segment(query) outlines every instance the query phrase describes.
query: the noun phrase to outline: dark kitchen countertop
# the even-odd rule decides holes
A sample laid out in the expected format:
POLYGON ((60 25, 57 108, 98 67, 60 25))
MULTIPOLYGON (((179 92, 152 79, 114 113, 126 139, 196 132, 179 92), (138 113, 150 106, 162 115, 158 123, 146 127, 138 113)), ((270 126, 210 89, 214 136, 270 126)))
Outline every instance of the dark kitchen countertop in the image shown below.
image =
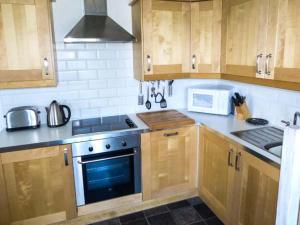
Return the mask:
MULTIPOLYGON (((114 137, 122 135, 149 132, 148 126, 134 114, 130 114, 128 115, 138 127, 138 128, 119 131, 102 132, 75 136, 72 136, 72 124, 70 121, 66 126, 58 128, 48 128, 44 123, 39 129, 14 132, 7 132, 3 129, 0 133, 0 153, 5 152, 52 146, 56 145, 69 144, 86 141, 101 139, 110 137, 114 137)), ((237 137, 231 134, 231 132, 237 131, 257 128, 257 126, 251 125, 243 121, 237 120, 232 115, 228 116, 213 115, 209 114, 190 112, 186 110, 177 110, 195 120, 197 125, 204 125, 222 134, 236 142, 244 146, 255 155, 260 156, 273 162, 280 166, 281 158, 240 139, 237 137)))
POLYGON ((12 151, 23 150, 33 148, 39 148, 52 146, 57 145, 70 144, 78 142, 88 141, 112 137, 120 136, 120 134, 125 135, 148 132, 148 127, 134 114, 129 114, 130 119, 137 125, 137 128, 118 131, 113 131, 93 133, 81 135, 72 136, 72 123, 70 122, 65 126, 57 128, 48 128, 46 124, 42 124, 40 128, 36 129, 20 131, 12 132, 8 132, 5 130, 0 131, 0 153, 12 151))

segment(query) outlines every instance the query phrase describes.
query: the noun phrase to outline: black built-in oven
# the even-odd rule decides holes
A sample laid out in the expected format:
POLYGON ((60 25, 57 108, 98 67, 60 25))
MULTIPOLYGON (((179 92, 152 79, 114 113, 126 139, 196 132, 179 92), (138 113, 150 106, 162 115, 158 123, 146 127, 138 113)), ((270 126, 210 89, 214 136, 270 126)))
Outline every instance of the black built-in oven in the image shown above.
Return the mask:
POLYGON ((96 202, 110 199, 128 195, 141 192, 141 160, 140 139, 140 135, 129 135, 127 136, 117 137, 98 140, 86 142, 76 143, 72 145, 75 183, 77 206, 79 206, 96 202))

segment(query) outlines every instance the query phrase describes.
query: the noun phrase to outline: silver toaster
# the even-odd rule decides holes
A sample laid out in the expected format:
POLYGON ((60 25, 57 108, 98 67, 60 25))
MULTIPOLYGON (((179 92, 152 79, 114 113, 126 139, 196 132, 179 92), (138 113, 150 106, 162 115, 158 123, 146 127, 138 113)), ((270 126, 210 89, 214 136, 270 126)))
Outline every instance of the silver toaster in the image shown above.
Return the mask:
POLYGON ((26 129, 31 129, 38 128, 40 125, 40 115, 39 117, 40 112, 36 107, 30 106, 24 106, 22 107, 18 107, 10 109, 4 117, 6 120, 6 130, 8 131, 12 131, 26 129))

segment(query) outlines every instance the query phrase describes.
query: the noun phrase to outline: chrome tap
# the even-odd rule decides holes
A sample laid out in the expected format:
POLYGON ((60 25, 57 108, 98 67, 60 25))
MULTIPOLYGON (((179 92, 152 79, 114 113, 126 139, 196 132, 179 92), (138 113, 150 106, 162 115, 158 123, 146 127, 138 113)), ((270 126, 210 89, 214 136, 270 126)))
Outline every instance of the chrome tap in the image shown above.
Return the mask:
POLYGON ((294 115, 294 118, 293 125, 297 125, 297 118, 300 117, 300 112, 296 112, 294 115))

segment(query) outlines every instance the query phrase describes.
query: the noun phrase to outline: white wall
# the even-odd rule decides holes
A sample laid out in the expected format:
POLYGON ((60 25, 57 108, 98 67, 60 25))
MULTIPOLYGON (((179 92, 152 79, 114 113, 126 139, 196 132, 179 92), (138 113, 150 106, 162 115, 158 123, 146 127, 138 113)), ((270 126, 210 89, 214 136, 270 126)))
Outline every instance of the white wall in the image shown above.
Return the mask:
MULTIPOLYGON (((45 112, 44 107, 50 104, 53 99, 70 106, 73 114, 72 119, 81 118, 138 112, 147 110, 144 106, 137 106, 138 82, 133 79, 132 62, 132 44, 63 44, 63 38, 83 15, 82 0, 56 0, 53 4, 54 27, 56 42, 58 65, 58 86, 51 88, 37 88, 27 89, 5 90, 0 90, 0 115, 3 115, 12 107, 24 105, 34 105, 39 106, 42 112, 42 121, 45 122, 45 112)), ((176 80, 174 83, 174 96, 171 98, 167 98, 169 108, 186 108, 186 88, 193 85, 207 83, 228 83, 236 87, 236 89, 247 96, 251 110, 254 116, 264 117, 271 120, 271 122, 279 124, 281 119, 291 119, 293 114, 296 110, 300 111, 300 93, 270 88, 225 81, 209 80, 176 80)), ((108 0, 109 14, 117 21, 130 31, 131 29, 131 23, 130 8, 127 4, 128 0, 108 0)), ((152 102, 153 107, 152 110, 159 110, 159 105, 152 102)), ((5 128, 4 119, 0 120, 0 129, 5 128)))

